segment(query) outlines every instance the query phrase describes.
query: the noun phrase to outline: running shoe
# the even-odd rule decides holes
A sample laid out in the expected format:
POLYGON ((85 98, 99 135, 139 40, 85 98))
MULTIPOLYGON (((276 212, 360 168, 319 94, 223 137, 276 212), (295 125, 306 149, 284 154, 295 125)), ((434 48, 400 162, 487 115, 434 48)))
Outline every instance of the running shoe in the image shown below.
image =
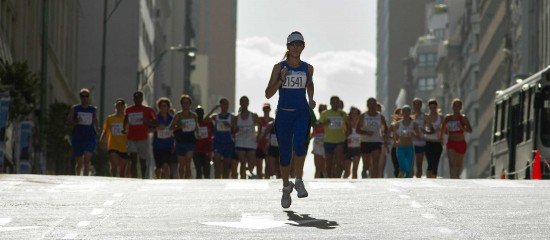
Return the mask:
POLYGON ((283 193, 281 200, 281 206, 284 208, 289 208, 292 202, 290 194, 292 193, 294 187, 294 183, 291 181, 289 181, 289 185, 287 187, 283 187, 282 191, 283 193))
POLYGON ((296 179, 296 184, 294 186, 297 192, 298 199, 299 198, 304 198, 308 196, 308 193, 302 180, 300 179, 296 179))
POLYGON ((366 170, 362 170, 361 175, 363 179, 369 178, 368 177, 368 175, 366 170))
POLYGON ((398 177, 399 178, 404 178, 405 176, 405 172, 404 171, 400 171, 398 177))

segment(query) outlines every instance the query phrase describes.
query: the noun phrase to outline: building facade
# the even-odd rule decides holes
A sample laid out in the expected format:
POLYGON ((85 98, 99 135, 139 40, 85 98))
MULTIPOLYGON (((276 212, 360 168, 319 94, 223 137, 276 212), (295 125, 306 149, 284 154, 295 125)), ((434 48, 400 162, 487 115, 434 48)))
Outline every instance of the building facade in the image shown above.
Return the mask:
POLYGON ((130 106, 132 103, 132 93, 138 90, 144 92, 144 104, 155 108, 155 101, 161 97, 169 97, 173 103, 173 107, 179 109, 179 98, 184 91, 183 80, 183 71, 185 67, 183 63, 184 48, 183 44, 185 19, 185 1, 161 0, 155 1, 148 0, 144 1, 108 1, 106 18, 103 17, 105 9, 102 3, 86 1, 82 1, 82 10, 80 40, 80 86, 92 89, 93 104, 104 108, 102 119, 114 111, 113 104, 116 98, 124 98, 130 106), (106 19, 105 60, 102 62, 102 52, 97 50, 103 48, 103 27, 101 23, 106 19), (104 103, 101 105, 101 88, 103 84, 104 90, 104 103), (105 76, 102 85, 102 65, 105 66, 105 76))
POLYGON ((202 0, 196 1, 193 7, 192 22, 194 26, 196 36, 195 41, 197 49, 197 53, 191 78, 191 84, 196 95, 200 95, 200 99, 196 102, 208 110, 219 103, 220 98, 227 98, 231 102, 230 109, 234 109, 235 103, 238 102, 235 95, 236 89, 236 66, 237 0, 220 1, 212 0, 202 0))
MULTIPOLYGON (((376 95, 379 102, 385 106, 385 113, 386 117, 396 107, 402 107, 395 104, 405 80, 405 75, 403 69, 403 59, 409 55, 409 48, 415 44, 419 36, 425 34, 425 4, 430 1, 426 0, 418 1, 396 0, 378 0, 377 35, 377 93, 376 95)), ((409 97, 412 94, 408 93, 409 97)))
MULTIPOLYGON (((21 124, 13 123, 4 131, 7 142, 0 143, 4 159, 11 163, 10 172, 39 173, 49 173, 45 157, 46 152, 44 146, 46 121, 51 104, 59 102, 68 104, 76 102, 78 95, 75 91, 78 85, 78 50, 80 1, 62 1, 0 0, 0 58, 10 63, 19 62, 26 62, 31 72, 36 74, 40 82, 34 90, 40 94, 36 100, 37 114, 25 117, 21 124), (23 122, 27 126, 25 132, 27 137, 23 137, 23 122), (26 154, 21 153, 23 146, 27 147, 26 154), (25 165, 21 159, 22 155, 26 156, 25 165), (35 142, 40 142, 35 149, 35 142)), ((66 116, 61 116, 62 122, 66 116)))

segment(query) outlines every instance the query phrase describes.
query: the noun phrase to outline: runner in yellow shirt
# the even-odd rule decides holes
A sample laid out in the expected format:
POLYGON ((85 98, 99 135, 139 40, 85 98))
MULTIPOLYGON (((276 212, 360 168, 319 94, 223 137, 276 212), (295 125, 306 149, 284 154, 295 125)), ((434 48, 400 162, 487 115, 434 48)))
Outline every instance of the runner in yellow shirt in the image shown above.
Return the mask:
POLYGON ((126 167, 129 157, 127 147, 127 136, 123 132, 124 117, 126 106, 124 99, 118 98, 115 102, 116 113, 109 115, 105 121, 102 134, 100 139, 101 147, 106 148, 108 150, 111 168, 111 176, 116 177, 118 171, 119 177, 125 177, 126 167))
POLYGON ((344 151, 346 136, 346 128, 345 124, 347 121, 347 115, 340 107, 340 99, 336 96, 332 96, 330 100, 331 109, 321 113, 318 123, 324 127, 325 136, 324 139, 326 166, 327 173, 333 178, 341 178, 342 168, 343 170, 344 151))

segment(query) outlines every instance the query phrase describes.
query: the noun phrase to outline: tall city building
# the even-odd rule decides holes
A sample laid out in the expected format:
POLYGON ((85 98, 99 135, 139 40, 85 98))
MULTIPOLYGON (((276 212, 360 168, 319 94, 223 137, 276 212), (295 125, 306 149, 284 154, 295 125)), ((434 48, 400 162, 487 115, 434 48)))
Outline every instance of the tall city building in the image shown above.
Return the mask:
MULTIPOLYGON (((34 139, 27 139, 28 158, 25 160, 40 162, 40 164, 34 164, 32 172, 50 173, 46 167, 45 154, 34 154, 34 149, 38 153, 46 153, 44 145, 46 121, 51 104, 60 102, 68 104, 78 102, 78 89, 78 50, 80 1, 24 1, 0 0, 0 58, 9 63, 20 62, 27 62, 29 70, 37 76, 40 82, 33 90, 38 94, 36 101, 37 115, 30 115, 24 118, 33 121, 36 131, 28 132, 34 139), (31 144, 38 141, 43 144, 31 144), (35 146, 39 147, 31 150, 35 146)), ((10 123, 4 131, 7 143, 0 143, 3 154, 2 158, 13 164, 15 173, 20 171, 19 160, 21 154, 17 149, 22 147, 22 143, 26 143, 18 124, 10 123)), ((60 116, 63 122, 66 116, 60 116)))
MULTIPOLYGON (((473 127, 473 132, 465 135, 468 143, 468 150, 464 157, 464 169, 462 173, 462 177, 467 178, 472 178, 479 177, 478 167, 479 157, 478 110, 479 98, 482 93, 478 90, 479 72, 479 46, 480 24, 480 17, 478 1, 464 0, 448 1, 448 37, 440 44, 440 48, 438 60, 438 74, 439 82, 442 86, 442 94, 441 101, 446 113, 451 113, 451 103, 454 98, 460 98, 463 103, 463 112, 468 118, 473 127)), ((490 145, 490 139, 487 140, 490 145)), ((485 170, 489 171, 490 167, 485 170)))
MULTIPOLYGON (((139 57, 143 58, 143 63, 148 61, 147 55, 138 52, 153 48, 141 42, 140 33, 146 34, 146 24, 137 22, 141 17, 139 1, 82 1, 80 21, 79 52, 79 87, 85 87, 91 90, 91 103, 99 108, 104 113, 98 117, 103 120, 108 115, 114 111, 114 101, 118 98, 123 98, 132 105, 132 94, 138 87, 137 71, 139 65, 144 65, 139 63, 139 57), (104 106, 101 106, 102 87, 104 88, 103 97, 104 106), (102 39, 105 33, 105 40, 102 39), (107 2, 107 6, 102 5, 107 2), (102 77, 102 67, 104 72, 102 77)), ((147 28, 153 28, 150 20, 147 28)))
POLYGON ((486 1, 471 1, 478 4, 477 9, 479 9, 480 23, 479 43, 477 51, 479 55, 479 72, 474 73, 463 86, 474 86, 475 92, 467 91, 470 89, 463 89, 464 100, 463 109, 465 114, 469 115, 473 125, 475 128, 473 133, 468 135, 467 140, 470 146, 467 156, 470 159, 475 159, 476 163, 475 171, 468 176, 472 177, 489 176, 491 171, 490 164, 491 160, 491 142, 493 122, 494 99, 496 91, 510 86, 511 80, 511 75, 510 52, 506 50, 510 43, 509 34, 509 1, 491 0, 486 1))
MULTIPOLYGON (((137 90, 144 91, 144 104, 154 107, 156 99, 162 96, 168 97, 174 102, 178 103, 180 95, 184 92, 183 79, 183 48, 185 2, 169 0, 148 1, 107 1, 108 5, 105 9, 103 2, 89 1, 82 1, 80 24, 80 66, 79 86, 91 88, 94 105, 101 107, 101 88, 104 87, 103 98, 103 119, 114 110, 112 105, 117 98, 124 98, 129 105, 133 104, 131 95, 137 90), (104 62, 102 54, 103 43, 105 47, 104 62), (104 67, 104 75, 102 77, 102 67, 104 67), (106 34, 104 42, 102 34, 106 34)), ((173 107, 179 108, 179 103, 173 107)))
POLYGON ((536 8, 539 9, 539 34, 538 38, 539 40, 539 47, 540 51, 539 56, 539 63, 540 61, 539 69, 543 69, 546 66, 550 65, 550 41, 547 40, 550 38, 550 2, 548 1, 540 0, 535 3, 536 8))
POLYGON ((184 1, 162 0, 157 2, 155 19, 154 20, 156 35, 158 39, 155 43, 155 56, 158 56, 158 65, 154 66, 155 70, 153 74, 154 78, 153 86, 154 90, 154 100, 163 97, 167 97, 171 100, 173 108, 179 109, 180 105, 179 101, 181 96, 185 91, 184 82, 184 73, 183 69, 187 69, 184 63, 184 56, 194 53, 193 46, 186 46, 185 42, 186 34, 185 32, 186 14, 186 3, 192 0, 184 1))
POLYGON ((79 11, 80 5, 79 1, 20 1, 0 0, 0 58, 10 62, 27 62, 31 70, 41 76, 43 70, 46 75, 47 91, 46 106, 54 102, 76 102, 78 95, 73 91, 77 89, 78 61, 78 35, 79 11), (41 62, 43 50, 47 54, 45 63, 41 62), (44 46, 42 40, 42 34, 46 34, 48 38, 44 46))
MULTIPOLYGON (((236 44, 237 10, 237 0, 222 1, 210 0, 202 0, 194 2, 192 18, 193 28, 195 31, 195 43, 197 50, 197 54, 193 63, 194 67, 191 77, 192 88, 195 96, 200 95, 200 98, 196 102, 204 106, 207 111, 218 103, 220 98, 227 98, 234 104, 236 100, 235 94, 236 78, 236 44)), ((235 104, 229 106, 233 108, 235 104)))
POLYGON ((409 55, 409 48, 415 44, 419 36, 424 35, 426 18, 425 7, 429 0, 416 1, 398 0, 378 0, 377 23, 377 97, 378 101, 384 105, 386 115, 396 107, 396 100, 405 80, 405 76, 403 68, 403 59, 409 55))

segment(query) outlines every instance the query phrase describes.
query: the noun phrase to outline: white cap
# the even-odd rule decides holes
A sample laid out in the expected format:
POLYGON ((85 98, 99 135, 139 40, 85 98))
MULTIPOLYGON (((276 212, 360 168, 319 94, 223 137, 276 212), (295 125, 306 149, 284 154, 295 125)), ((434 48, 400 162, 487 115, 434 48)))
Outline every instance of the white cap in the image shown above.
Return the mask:
POLYGON ((300 33, 294 32, 290 34, 287 38, 287 44, 291 43, 295 41, 298 41, 305 42, 303 37, 300 33))

